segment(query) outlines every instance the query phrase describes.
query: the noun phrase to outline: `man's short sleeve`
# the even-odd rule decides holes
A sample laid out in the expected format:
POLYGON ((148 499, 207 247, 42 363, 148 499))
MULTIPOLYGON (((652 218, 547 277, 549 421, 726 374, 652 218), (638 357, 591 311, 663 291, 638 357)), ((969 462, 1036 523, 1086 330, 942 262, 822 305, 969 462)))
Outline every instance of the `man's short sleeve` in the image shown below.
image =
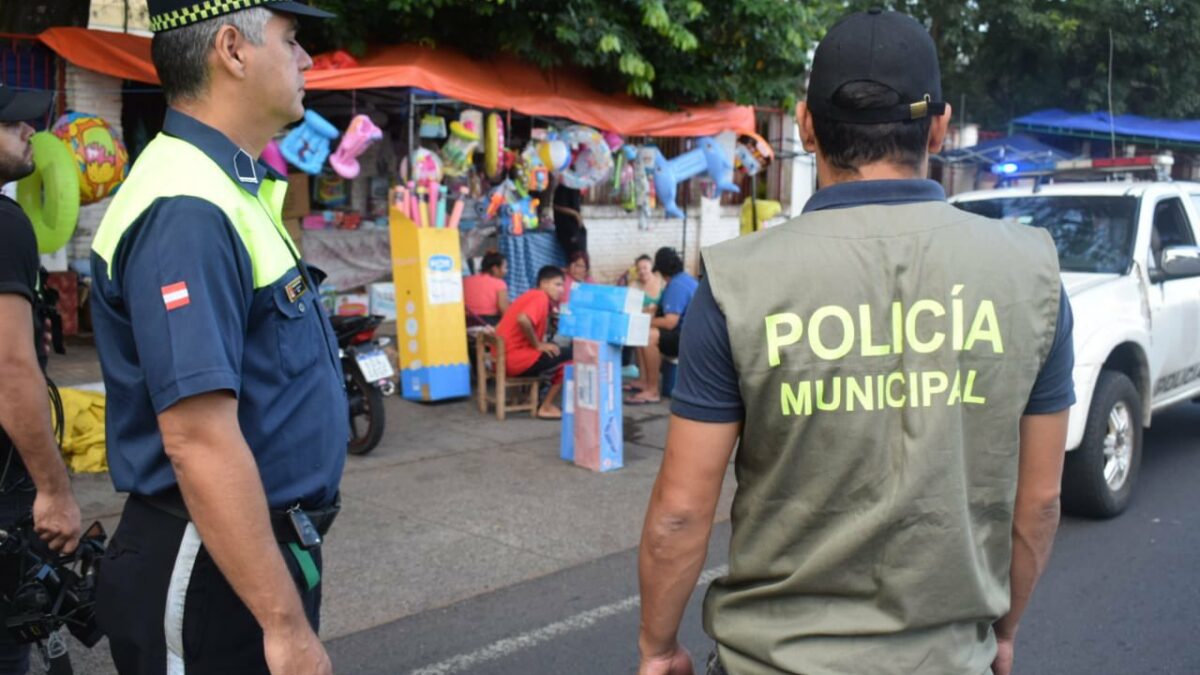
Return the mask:
POLYGON ((663 291, 662 300, 662 311, 664 315, 669 314, 683 315, 689 309, 689 303, 694 299, 689 296, 688 289, 682 278, 678 276, 671 280, 663 291))
POLYGON ((1060 291, 1060 304, 1055 335, 1049 354, 1039 373, 1023 414, 1051 414, 1070 408, 1076 401, 1072 373, 1074 366, 1073 335, 1073 314, 1065 288, 1060 291))
POLYGON ((700 283, 687 312, 688 319, 682 328, 677 383, 672 394, 671 410, 673 414, 695 421, 714 423, 742 422, 745 413, 725 317, 716 302, 707 278, 700 283))
POLYGON ((40 263, 35 235, 25 215, 15 203, 0 196, 0 293, 20 295, 33 304, 37 276, 40 263))
POLYGON ((130 229, 116 256, 122 299, 130 319, 138 357, 156 413, 161 413, 181 399, 213 391, 228 390, 239 392, 242 356, 250 306, 253 299, 253 274, 248 252, 224 214, 214 205, 195 198, 174 198, 157 203, 130 229))

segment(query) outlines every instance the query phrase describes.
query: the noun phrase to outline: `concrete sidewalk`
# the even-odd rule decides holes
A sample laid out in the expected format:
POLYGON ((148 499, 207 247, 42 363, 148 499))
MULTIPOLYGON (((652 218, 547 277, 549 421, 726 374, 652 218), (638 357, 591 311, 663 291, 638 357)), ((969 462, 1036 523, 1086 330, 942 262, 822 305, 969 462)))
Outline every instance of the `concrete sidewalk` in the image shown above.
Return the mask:
MULTIPOLYGON (((340 637, 619 552, 637 546, 646 505, 661 459, 667 428, 666 404, 626 408, 625 469, 601 475, 562 462, 558 457, 560 425, 519 415, 502 422, 479 413, 473 400, 439 404, 417 404, 393 398, 387 401, 387 425, 383 443, 367 457, 349 457, 343 482, 343 512, 327 539, 322 638, 340 637)), ((107 476, 79 476, 75 483, 86 520, 100 518, 111 531, 124 499, 113 492, 107 476)), ((88 359, 78 345, 69 362, 50 370, 63 387, 88 381, 88 359)), ((86 654, 73 647, 79 672, 111 672, 105 647, 86 654)), ((729 475, 717 519, 726 520, 734 485, 729 475)))

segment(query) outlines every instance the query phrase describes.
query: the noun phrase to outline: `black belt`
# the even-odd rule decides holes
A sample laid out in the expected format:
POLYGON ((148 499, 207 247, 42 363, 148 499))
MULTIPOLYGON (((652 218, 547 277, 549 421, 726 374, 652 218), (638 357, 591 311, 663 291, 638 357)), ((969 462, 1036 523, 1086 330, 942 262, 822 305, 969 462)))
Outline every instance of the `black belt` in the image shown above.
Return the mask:
MULTIPOLYGON (((131 498, 183 520, 192 521, 181 494, 176 487, 158 495, 146 495, 132 494, 131 498)), ((277 542, 283 544, 302 543, 294 525, 290 510, 279 510, 273 509, 269 511, 271 526, 277 542)), ((340 492, 331 505, 314 509, 301 509, 309 519, 319 535, 324 536, 330 529, 340 510, 340 492)))

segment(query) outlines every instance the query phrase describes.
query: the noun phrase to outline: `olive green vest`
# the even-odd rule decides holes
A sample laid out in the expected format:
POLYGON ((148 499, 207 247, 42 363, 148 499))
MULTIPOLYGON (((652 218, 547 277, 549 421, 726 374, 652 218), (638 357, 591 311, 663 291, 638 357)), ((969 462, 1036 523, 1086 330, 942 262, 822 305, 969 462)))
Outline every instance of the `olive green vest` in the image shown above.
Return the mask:
POLYGON ((1019 421, 1052 342, 1059 308, 1060 281, 1055 247, 1045 231, 972 216, 941 201, 814 211, 778 227, 707 249, 703 255, 716 301, 725 314, 745 409, 745 425, 736 459, 737 492, 733 506, 729 575, 712 584, 705 602, 705 625, 731 675, 920 673, 979 675, 988 670, 996 647, 990 625, 1008 611, 1012 520, 1018 465, 1019 421))
POLYGON ((267 178, 260 183, 257 198, 242 188, 205 153, 191 143, 160 133, 141 153, 134 168, 109 207, 93 241, 92 250, 109 265, 109 275, 115 274, 112 262, 123 235, 158 198, 188 196, 206 200, 221 209, 233 225, 247 251, 253 267, 255 289, 267 287, 296 268, 295 247, 281 221, 282 207, 287 188, 287 183, 267 178))

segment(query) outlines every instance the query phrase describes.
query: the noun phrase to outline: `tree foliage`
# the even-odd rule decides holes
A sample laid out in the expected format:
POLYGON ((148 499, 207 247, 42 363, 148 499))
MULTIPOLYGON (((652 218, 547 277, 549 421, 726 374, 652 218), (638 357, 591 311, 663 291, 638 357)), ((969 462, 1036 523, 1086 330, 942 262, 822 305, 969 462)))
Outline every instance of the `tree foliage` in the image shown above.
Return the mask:
POLYGON ((1112 89, 1114 112, 1173 118, 1200 118, 1200 26, 1200 2, 1191 0, 906 0, 852 0, 857 8, 880 4, 912 14, 925 22, 938 42, 943 69, 945 95, 957 107, 965 97, 969 119, 1002 129, 1011 118, 1039 109, 1058 108, 1081 111, 1108 110, 1110 30, 1113 50, 1112 89))
POLYGON ((319 4, 340 14, 338 20, 330 23, 320 41, 323 47, 340 46, 361 54, 368 44, 414 42, 455 47, 479 59, 505 52, 544 67, 578 67, 587 72, 597 87, 609 91, 621 91, 665 105, 700 103, 727 100, 764 105, 790 104, 803 83, 807 54, 829 20, 832 1, 754 0, 319 0, 319 4))

